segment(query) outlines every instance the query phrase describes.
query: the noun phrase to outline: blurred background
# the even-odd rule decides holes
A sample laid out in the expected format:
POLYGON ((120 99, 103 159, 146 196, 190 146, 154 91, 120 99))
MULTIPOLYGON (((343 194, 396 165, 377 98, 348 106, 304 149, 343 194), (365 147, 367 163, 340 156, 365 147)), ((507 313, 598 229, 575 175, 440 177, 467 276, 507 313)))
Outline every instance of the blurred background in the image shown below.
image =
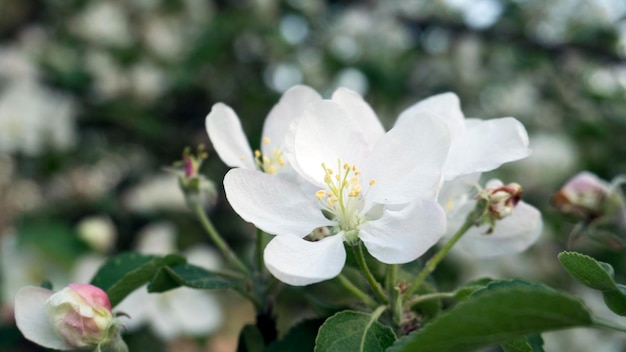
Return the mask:
MULTIPOLYGON (((363 94, 389 129, 399 112, 415 102, 436 93, 451 91, 458 93, 466 116, 486 118, 515 116, 529 131, 533 155, 525 160, 507 165, 492 175, 524 185, 524 199, 542 210, 546 224, 541 240, 525 254, 504 260, 476 261, 468 265, 451 258, 438 274, 443 283, 488 275, 538 280, 588 298, 591 306, 599 297, 573 284, 555 258, 565 248, 574 225, 549 206, 549 196, 579 170, 590 170, 607 181, 626 171, 626 3, 622 0, 442 0, 342 1, 270 0, 0 0, 0 288, 0 351, 34 351, 39 349, 21 338, 12 319, 12 296, 19 287, 48 280, 60 287, 79 277, 89 281, 88 261, 95 268, 106 255, 141 248, 141 237, 151 231, 168 231, 175 250, 185 251, 209 242, 186 208, 175 177, 162 169, 179 159, 184 147, 206 143, 210 156, 201 171, 215 182, 217 192, 210 210, 217 227, 238 251, 245 253, 255 230, 233 214, 223 196, 221 181, 227 168, 212 151, 203 122, 213 103, 225 102, 238 113, 252 146, 259 145, 263 120, 282 93, 294 84, 308 84, 328 97, 336 87, 345 86, 363 94)), ((251 319, 252 310, 235 298, 218 294, 225 320, 200 334, 183 329, 167 336, 145 323, 127 335, 131 350, 234 351, 240 324, 251 319)), ((614 333, 579 331, 549 335, 545 341, 568 351, 621 351, 626 339, 614 333)), ((614 265, 618 282, 626 282, 626 256, 622 250, 584 240, 575 248, 614 265)), ((607 316, 625 326, 624 318, 607 316)))

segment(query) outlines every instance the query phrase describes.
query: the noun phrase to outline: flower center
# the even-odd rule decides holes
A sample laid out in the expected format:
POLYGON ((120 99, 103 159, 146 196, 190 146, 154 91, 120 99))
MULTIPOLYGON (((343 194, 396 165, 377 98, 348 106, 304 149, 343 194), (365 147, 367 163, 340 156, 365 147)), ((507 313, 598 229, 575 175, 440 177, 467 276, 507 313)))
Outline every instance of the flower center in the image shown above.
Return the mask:
MULTIPOLYGON (((339 223, 340 231, 344 232, 346 239, 350 240, 349 237, 358 235, 358 226, 365 221, 364 217, 361 213, 363 205, 363 198, 367 192, 363 195, 360 179, 361 173, 354 164, 342 163, 341 159, 338 159, 336 170, 326 166, 324 162, 321 165, 325 172, 324 179, 327 189, 318 190, 315 194, 316 198, 321 202, 323 209, 330 213, 339 223)), ((370 187, 375 184, 375 180, 369 180, 370 187)))
MULTIPOLYGON (((264 154, 258 149, 254 151, 255 161, 259 167, 262 171, 268 174, 276 174, 282 167, 286 165, 282 152, 278 146, 268 155, 264 154)), ((269 145, 271 141, 268 137, 264 137, 261 142, 265 145, 269 145)))

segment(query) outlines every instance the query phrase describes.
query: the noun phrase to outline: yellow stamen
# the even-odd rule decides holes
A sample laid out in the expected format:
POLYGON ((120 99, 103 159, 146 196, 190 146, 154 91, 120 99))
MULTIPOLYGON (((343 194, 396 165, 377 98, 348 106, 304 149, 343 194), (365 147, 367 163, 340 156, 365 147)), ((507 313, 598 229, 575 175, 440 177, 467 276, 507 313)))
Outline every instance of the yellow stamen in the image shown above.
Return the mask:
POLYGON ((267 137, 265 137, 262 139, 262 143, 266 145, 269 145, 270 143, 270 139, 267 137))
POLYGON ((261 157, 261 153, 260 150, 255 150, 254 153, 255 158, 257 158, 261 157))
POLYGON ((326 196, 327 192, 324 190, 318 190, 315 195, 316 195, 317 199, 320 200, 321 200, 326 196))
POLYGON ((377 181, 373 179, 369 181, 369 185, 371 186, 375 184, 376 182, 377 181))

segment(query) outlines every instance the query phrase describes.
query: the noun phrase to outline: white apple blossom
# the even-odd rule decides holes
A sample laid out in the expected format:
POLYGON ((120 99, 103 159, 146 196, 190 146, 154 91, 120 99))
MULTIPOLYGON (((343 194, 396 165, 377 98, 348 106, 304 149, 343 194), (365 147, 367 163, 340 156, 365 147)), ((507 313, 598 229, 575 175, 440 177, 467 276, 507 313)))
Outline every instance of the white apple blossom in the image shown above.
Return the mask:
POLYGON ((437 115, 445 121, 450 131, 452 143, 449 154, 444 167, 444 179, 448 181, 464 175, 493 170, 504 163, 521 159, 527 157, 531 152, 528 147, 529 141, 528 135, 523 125, 516 118, 506 117, 486 120, 474 119, 466 119, 461 111, 459 98, 453 93, 448 92, 430 97, 415 104, 401 113, 396 124, 413 117, 419 112, 426 112, 437 115))
POLYGON ((307 285, 332 278, 340 273, 345 262, 346 255, 343 243, 355 244, 362 241, 372 256, 385 263, 407 263, 417 258, 438 241, 445 230, 445 214, 434 198, 440 185, 442 170, 450 144, 449 131, 441 119, 424 113, 403 120, 386 133, 369 105, 357 94, 346 89, 340 89, 333 94, 332 99, 311 102, 299 118, 292 123, 285 139, 285 154, 294 170, 318 190, 310 192, 285 178, 269 175, 249 167, 229 170, 224 180, 226 195, 234 210, 245 220, 253 223, 262 230, 276 235, 267 246, 264 253, 265 264, 270 272, 280 280, 292 285, 307 285))
POLYGON ((284 139, 290 124, 303 110, 309 103, 321 100, 321 96, 312 88, 305 86, 295 86, 285 92, 278 103, 272 108, 265 121, 262 134, 262 143, 261 148, 253 152, 249 145, 237 115, 230 107, 222 103, 215 104, 206 118, 206 129, 215 150, 224 163, 231 167, 240 167, 253 170, 260 169, 269 174, 275 174, 283 171, 287 161, 283 155, 284 139))
MULTIPOLYGON (((487 223, 472 227, 467 232, 459 241, 456 246, 463 251, 476 257, 486 258, 512 254, 522 252, 535 242, 542 231, 543 225, 540 212, 532 206, 517 198, 514 202, 505 202, 512 197, 501 189, 503 185, 500 180, 492 180, 487 182, 485 192, 491 192, 491 196, 494 206, 487 210, 494 212, 495 223, 487 223)), ((473 174, 445 183, 439 196, 440 202, 446 211, 448 219, 448 228, 447 235, 452 236, 461 226, 470 212, 475 208, 477 200, 472 196, 477 193, 471 190, 476 187, 480 174, 473 174)))

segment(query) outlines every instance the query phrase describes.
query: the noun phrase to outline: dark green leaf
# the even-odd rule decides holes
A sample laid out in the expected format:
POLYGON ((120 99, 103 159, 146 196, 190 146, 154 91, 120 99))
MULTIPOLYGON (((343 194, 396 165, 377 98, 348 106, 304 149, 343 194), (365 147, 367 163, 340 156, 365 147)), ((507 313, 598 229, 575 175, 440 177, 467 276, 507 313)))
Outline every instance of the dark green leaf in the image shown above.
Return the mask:
POLYGON ((173 266, 167 266, 161 267, 148 286, 148 292, 163 292, 181 286, 183 286, 200 289, 223 289, 235 286, 242 281, 224 277, 200 267, 188 264, 180 264, 173 266))
POLYGON ((184 263, 186 258, 176 255, 168 255, 164 257, 148 256, 135 253, 124 253, 110 259, 97 273, 91 283, 101 288, 107 292, 112 306, 116 305, 124 299, 129 294, 136 289, 149 282, 162 267, 184 263))
POLYGON ((253 325, 246 325, 242 330, 239 339, 238 343, 237 352, 263 352, 265 347, 263 337, 261 333, 257 327, 253 325))
POLYGON ((307 351, 313 351, 318 330, 323 323, 322 319, 318 319, 314 320, 307 320, 295 326, 280 340, 274 342, 267 347, 266 352, 300 351, 304 352, 307 351))
POLYGON ((534 352, 526 337, 524 336, 519 338, 514 339, 501 344, 501 346, 504 352, 534 352))
POLYGON ((387 347, 391 346, 396 339, 396 336, 391 328, 372 320, 371 315, 359 312, 351 311, 343 311, 332 316, 320 327, 318 335, 315 342, 315 352, 342 352, 346 351, 371 352, 380 352, 385 351, 387 347))
POLYGON ((530 334, 551 330, 592 325, 592 319, 586 308, 579 300, 539 284, 531 284, 520 281, 493 282, 482 290, 476 292, 472 297, 456 306, 432 321, 423 328, 399 340, 389 351, 397 352, 406 351, 434 352, 459 351, 467 351, 494 344, 503 343, 530 334))

